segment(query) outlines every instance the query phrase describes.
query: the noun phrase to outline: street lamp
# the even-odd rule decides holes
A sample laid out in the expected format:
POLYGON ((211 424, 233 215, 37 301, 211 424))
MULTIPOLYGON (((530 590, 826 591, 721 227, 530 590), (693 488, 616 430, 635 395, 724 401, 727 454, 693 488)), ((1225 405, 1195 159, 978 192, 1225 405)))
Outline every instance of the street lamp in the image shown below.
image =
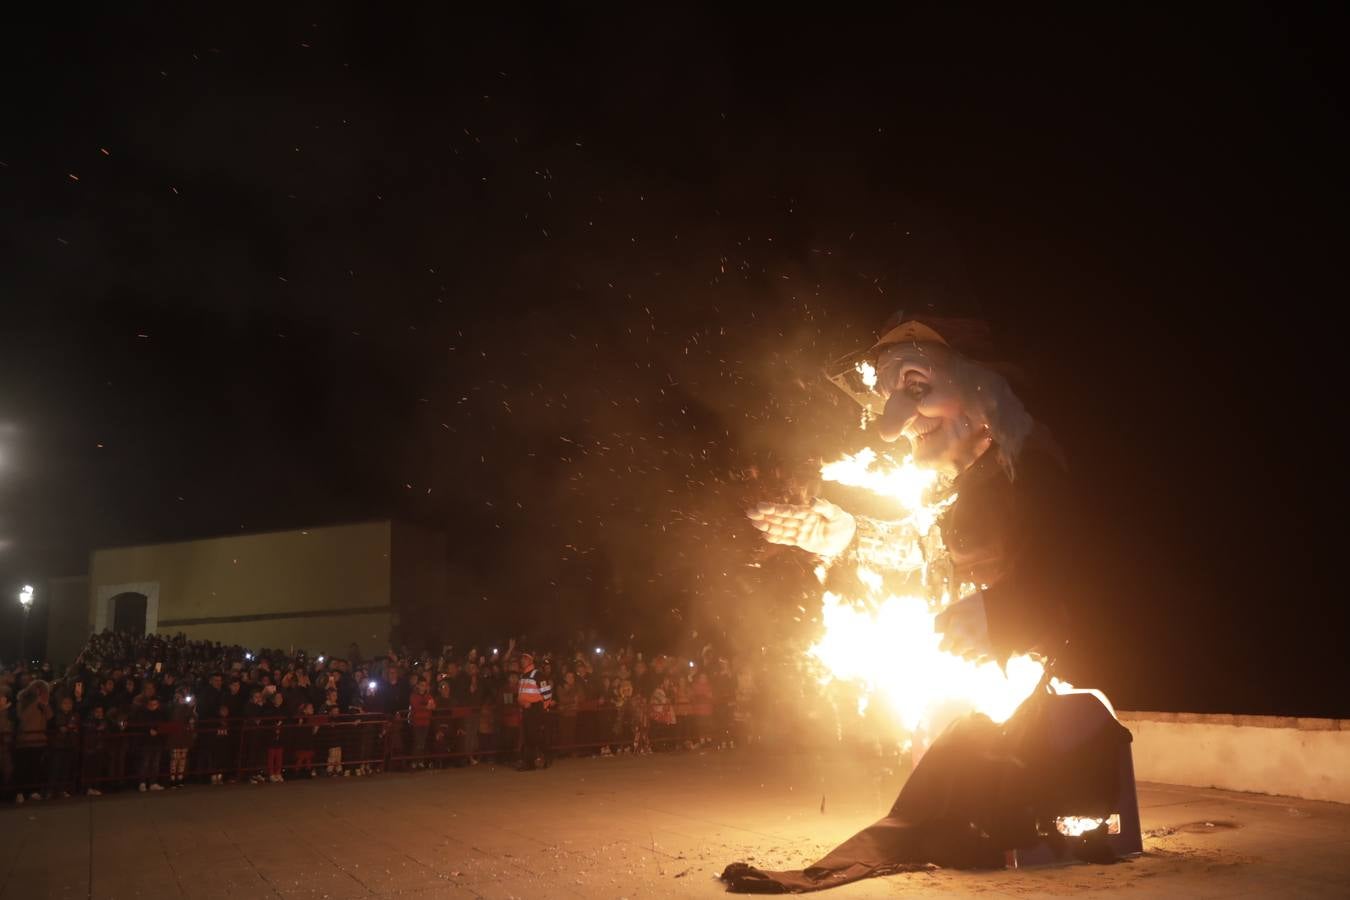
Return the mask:
POLYGON ((31 611, 34 601, 34 588, 30 585, 24 585, 18 595, 18 600, 24 611, 23 623, 21 627, 20 660, 26 662, 26 634, 28 615, 31 611))

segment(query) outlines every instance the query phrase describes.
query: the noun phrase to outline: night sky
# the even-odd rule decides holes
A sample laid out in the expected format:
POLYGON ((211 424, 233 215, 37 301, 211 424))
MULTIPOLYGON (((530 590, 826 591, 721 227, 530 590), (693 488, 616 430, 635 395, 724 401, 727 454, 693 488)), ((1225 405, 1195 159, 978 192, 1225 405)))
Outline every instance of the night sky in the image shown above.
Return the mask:
MULTIPOLYGON (((581 620, 615 636, 721 635, 745 652, 783 639, 807 596, 807 559, 768 550, 739 514, 750 499, 809 495, 820 458, 864 446, 857 410, 819 376, 825 361, 862 345, 897 308, 981 315, 996 326, 1004 356, 1025 369, 1024 398, 1065 444, 1087 513, 1083 546, 1066 555, 1085 583, 1067 674, 1131 708, 1350 716, 1344 656, 1349 619, 1330 544, 1343 514, 1339 318, 1344 300, 1346 118, 1329 52, 1343 22, 1290 20, 1277 9, 1240 5, 1199 15, 910 12, 890 20, 712 12, 546 12, 493 21, 447 6, 288 4, 255 17, 235 6, 163 6, 137 16, 106 5, 4 30, 5 124, 0 131, 0 586, 84 571, 92 548, 396 516, 450 533, 455 597, 426 626, 443 641, 480 628, 548 630, 581 620)), ((0 653, 13 652, 18 603, 0 603, 0 653)))

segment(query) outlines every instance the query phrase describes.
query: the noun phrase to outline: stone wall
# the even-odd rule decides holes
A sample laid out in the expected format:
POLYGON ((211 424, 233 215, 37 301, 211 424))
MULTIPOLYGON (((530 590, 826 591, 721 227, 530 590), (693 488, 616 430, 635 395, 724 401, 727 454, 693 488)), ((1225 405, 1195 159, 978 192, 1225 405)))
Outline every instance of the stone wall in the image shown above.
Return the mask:
POLYGON ((1242 791, 1350 803, 1350 720, 1258 716, 1118 711, 1118 717, 1134 734, 1133 755, 1137 780, 1242 791))

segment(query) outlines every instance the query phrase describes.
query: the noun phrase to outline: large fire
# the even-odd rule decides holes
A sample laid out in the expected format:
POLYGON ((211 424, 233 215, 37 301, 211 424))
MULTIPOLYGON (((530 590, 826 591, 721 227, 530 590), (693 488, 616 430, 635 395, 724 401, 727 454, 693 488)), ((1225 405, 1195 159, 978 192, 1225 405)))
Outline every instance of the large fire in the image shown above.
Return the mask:
MULTIPOLYGON (((821 618, 824 634, 807 652, 819 668, 822 683, 845 681, 861 689, 860 715, 872 700, 883 704, 906 730, 936 730, 953 717, 974 710, 1002 723, 1033 690, 1045 674, 1041 661, 1029 656, 1015 656, 1007 662, 1006 672, 995 662, 974 663, 938 649, 943 636, 935 628, 936 615, 953 600, 949 586, 898 595, 885 590, 883 574, 857 563, 856 573, 860 596, 845 596, 830 590, 824 591, 821 618)), ((916 467, 909 458, 899 463, 868 449, 821 467, 823 479, 866 490, 896 504, 900 542, 910 545, 897 548, 892 574, 908 575, 908 584, 931 585, 927 568, 940 539, 935 523, 942 510, 956 499, 954 493, 939 497, 936 474, 916 467)), ((958 591, 963 596, 978 587, 964 584, 958 591)), ((823 566, 816 572, 824 583, 827 572, 823 566)), ((1068 690, 1070 686, 1056 681, 1056 690, 1068 690)))

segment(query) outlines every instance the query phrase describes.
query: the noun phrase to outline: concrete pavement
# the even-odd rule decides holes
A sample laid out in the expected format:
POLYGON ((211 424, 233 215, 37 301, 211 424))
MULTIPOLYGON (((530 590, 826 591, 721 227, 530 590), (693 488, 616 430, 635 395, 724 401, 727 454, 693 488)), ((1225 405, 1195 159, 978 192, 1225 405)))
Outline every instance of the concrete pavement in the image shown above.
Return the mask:
MULTIPOLYGON (((842 752, 780 753, 757 749, 705 754, 681 752, 644 757, 562 760, 549 770, 523 773, 497 767, 267 785, 201 786, 155 794, 132 793, 0 808, 0 898, 361 898, 712 897, 724 894, 716 875, 729 861, 746 860, 767 868, 801 867, 885 812, 902 783, 902 773, 842 752)), ((1091 896, 1127 890, 1136 897, 1350 897, 1350 805, 1145 784, 1139 797, 1146 836, 1144 857, 1112 866, 1076 865, 1052 869, 986 872, 929 871, 870 880, 830 891, 829 898, 888 896, 1091 896)))

